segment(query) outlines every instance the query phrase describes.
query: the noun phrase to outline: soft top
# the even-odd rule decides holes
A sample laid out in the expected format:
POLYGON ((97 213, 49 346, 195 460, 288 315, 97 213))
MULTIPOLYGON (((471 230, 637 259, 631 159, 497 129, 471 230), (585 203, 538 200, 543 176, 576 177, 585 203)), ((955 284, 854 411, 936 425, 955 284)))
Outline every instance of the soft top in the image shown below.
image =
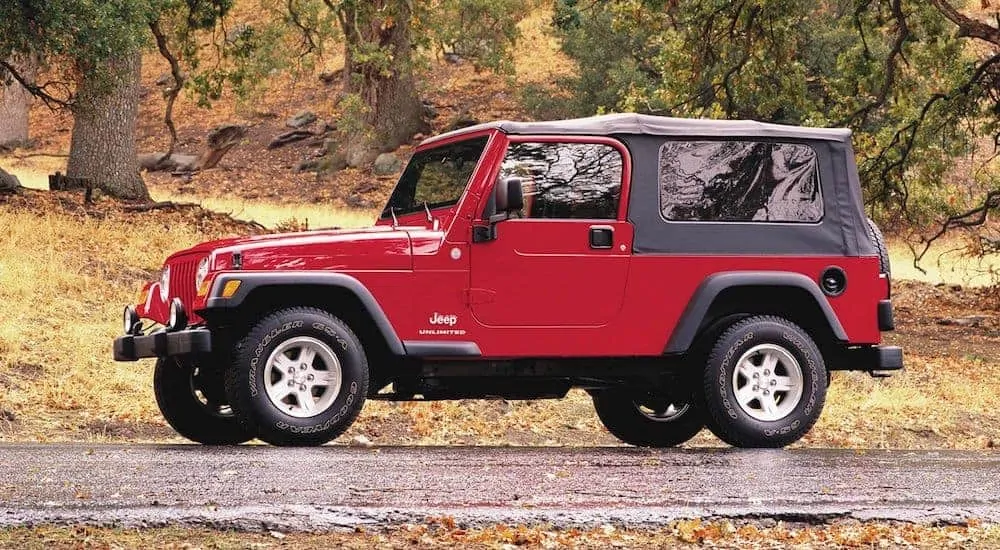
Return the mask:
POLYGON ((521 135, 550 135, 554 134, 591 135, 638 134, 672 136, 733 137, 792 138, 844 142, 848 142, 852 133, 848 128, 816 128, 769 123, 747 120, 692 119, 657 116, 632 113, 622 113, 563 120, 530 122, 512 121, 497 121, 479 124, 451 131, 425 140, 421 145, 429 144, 455 136, 487 129, 498 129, 508 134, 521 135))

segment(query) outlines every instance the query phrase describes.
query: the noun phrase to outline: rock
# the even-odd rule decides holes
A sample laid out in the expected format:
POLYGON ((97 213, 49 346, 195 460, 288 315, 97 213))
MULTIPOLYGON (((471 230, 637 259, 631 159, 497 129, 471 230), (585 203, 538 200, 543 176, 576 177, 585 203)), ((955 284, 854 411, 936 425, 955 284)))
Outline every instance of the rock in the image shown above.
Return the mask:
POLYGON ((318 118, 316 114, 310 111, 302 111, 287 121, 286 122, 287 127, 295 129, 299 129, 309 125, 316 121, 318 118))
POLYGON ((327 174, 339 171, 349 167, 346 158, 343 153, 338 151, 328 153, 318 160, 315 170, 321 174, 327 174))
POLYGON ((462 56, 458 54, 454 53, 445 53, 443 57, 446 62, 452 64, 458 65, 462 64, 463 60, 462 56))
POLYGON ((315 134, 306 130, 294 130, 276 136, 267 146, 268 150, 279 148, 294 142, 301 141, 314 136, 315 134))
POLYGON ((319 80, 325 84, 333 84, 341 80, 343 76, 343 69, 338 69, 333 71, 322 71, 318 76, 319 80))
POLYGON ((972 316, 954 318, 943 318, 938 320, 936 324, 948 326, 978 327, 986 318, 986 316, 978 315, 974 315, 972 316))
POLYGON ((476 125, 480 123, 478 120, 465 114, 457 117, 446 129, 448 131, 455 130, 467 127, 476 125))
POLYGON ((350 442, 351 446, 371 448, 375 445, 364 435, 356 435, 350 442))
POLYGON ((399 172, 403 168, 403 163, 395 153, 381 153, 375 160, 372 167, 373 174, 377 176, 388 176, 399 172))
POLYGON ((138 157, 140 167, 148 171, 192 172, 198 170, 199 157, 195 155, 179 153, 174 153, 168 158, 164 159, 164 153, 160 152, 154 152, 156 153, 142 154, 138 157))
POLYGON ((352 192, 352 194, 357 195, 363 195, 378 190, 379 186, 374 182, 370 181, 366 181, 359 184, 352 192))
POLYGON ((373 202, 362 197, 355 195, 350 195, 343 200, 349 207, 363 209, 373 208, 375 205, 373 202))
POLYGON ((423 100, 422 105, 423 115, 425 119, 433 119, 438 117, 439 113, 436 107, 431 103, 423 100))
POLYGON ((16 192, 21 189, 21 185, 17 177, 8 173, 1 168, 0 169, 0 192, 5 193, 16 192))
POLYGON ((425 134, 421 133, 416 133, 411 139, 415 142, 419 142, 423 141, 426 137, 425 134))
POLYGON ((320 159, 306 159, 301 161, 296 165, 295 169, 297 172, 301 172, 316 171, 319 167, 320 163, 320 159))

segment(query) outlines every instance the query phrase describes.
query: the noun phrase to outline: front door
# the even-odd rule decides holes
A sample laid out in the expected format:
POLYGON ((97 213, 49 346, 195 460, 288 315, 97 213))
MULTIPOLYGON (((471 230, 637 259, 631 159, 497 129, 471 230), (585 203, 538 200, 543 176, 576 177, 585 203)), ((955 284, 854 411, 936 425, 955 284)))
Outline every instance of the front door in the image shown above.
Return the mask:
POLYGON ((601 326, 609 323, 618 315, 623 303, 633 237, 632 226, 620 216, 625 160, 622 150, 604 139, 592 143, 539 141, 510 143, 500 174, 501 178, 520 177, 524 183, 525 206, 520 216, 497 223, 495 240, 473 244, 471 250, 471 284, 469 300, 474 317, 483 325, 494 327, 536 327, 601 326))

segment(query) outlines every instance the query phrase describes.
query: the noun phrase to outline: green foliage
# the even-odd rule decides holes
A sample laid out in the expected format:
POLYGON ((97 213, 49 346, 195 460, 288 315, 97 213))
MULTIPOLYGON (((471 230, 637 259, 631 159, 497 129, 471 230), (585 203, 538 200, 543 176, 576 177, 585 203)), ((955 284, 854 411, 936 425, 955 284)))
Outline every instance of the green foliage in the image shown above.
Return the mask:
POLYGON ((284 67, 287 62, 284 46, 282 25, 275 23, 256 25, 231 21, 229 16, 236 0, 160 0, 159 22, 162 28, 166 29, 172 53, 176 56, 187 78, 185 84, 200 106, 207 108, 221 98, 225 89, 231 89, 239 100, 244 100, 260 92, 267 76, 273 71, 284 67))
POLYGON ((611 111, 633 111, 685 117, 742 118, 815 126, 850 126, 855 132, 854 141, 869 202, 881 213, 924 221, 933 214, 965 207, 967 201, 942 199, 943 184, 956 159, 971 152, 978 137, 996 129, 994 124, 982 124, 985 117, 982 87, 964 88, 979 61, 945 18, 929 3, 903 2, 904 10, 898 14, 889 0, 838 0, 815 3, 785 0, 675 2, 664 0, 613 0, 605 2, 556 1, 552 22, 563 41, 562 49, 580 67, 577 76, 557 82, 550 102, 537 90, 527 97, 533 110, 546 116, 569 116, 611 111))
POLYGON ((18 54, 33 54, 44 60, 69 60, 77 74, 87 74, 89 78, 100 80, 107 68, 106 62, 123 52, 134 51, 148 42, 147 22, 157 13, 158 0, 27 0, 0 2, 0 59, 8 59, 18 54))
POLYGON ((443 51, 472 60, 477 71, 486 68, 501 74, 513 74, 512 51, 520 35, 517 24, 538 3, 531 0, 437 0, 426 9, 426 31, 430 39, 443 51))

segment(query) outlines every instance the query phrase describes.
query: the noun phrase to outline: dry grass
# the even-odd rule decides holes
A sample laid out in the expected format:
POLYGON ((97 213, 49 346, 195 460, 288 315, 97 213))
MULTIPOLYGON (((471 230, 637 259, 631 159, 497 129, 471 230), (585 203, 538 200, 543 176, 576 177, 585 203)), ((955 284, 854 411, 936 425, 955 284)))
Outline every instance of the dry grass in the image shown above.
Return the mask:
POLYGON ((9 438, 13 428, 21 426, 32 439, 77 437, 81 427, 111 419, 131 423, 148 422, 158 415, 149 387, 149 365, 118 365, 111 361, 109 343, 120 330, 121 307, 135 300, 139 285, 159 269, 167 252, 202 241, 207 235, 185 225, 164 226, 161 219, 139 222, 125 217, 85 218, 56 212, 42 217, 34 213, 0 207, 0 227, 5 227, 5 238, 0 241, 0 320, 0 386, 3 396, 2 407, 16 416, 17 421, 0 430, 0 439, 9 438))
POLYGON ((191 549, 200 548, 228 549, 247 548, 267 549, 388 548, 606 548, 617 547, 640 548, 699 548, 703 547, 748 549, 789 547, 804 548, 882 548, 887 547, 988 549, 1000 546, 1000 528, 972 522, 966 525, 932 527, 902 523, 891 523, 842 521, 823 525, 796 525, 781 523, 771 526, 763 526, 751 522, 684 520, 674 522, 665 528, 643 530, 606 526, 590 529, 556 529, 549 526, 519 526, 497 525, 475 528, 460 527, 450 517, 428 518, 426 523, 373 532, 363 531, 320 534, 248 533, 179 528, 131 530, 81 527, 43 527, 0 530, 0 548, 11 550, 145 548, 191 549))
POLYGON ((898 238, 889 238, 890 257, 894 278, 926 282, 932 284, 944 283, 952 285, 979 286, 995 284, 1000 281, 1000 254, 994 254, 979 258, 967 254, 968 245, 960 235, 951 235, 934 244, 919 265, 923 272, 914 265, 914 255, 904 241, 898 238))
POLYGON ((288 226, 302 226, 312 229, 335 227, 354 228, 372 226, 376 219, 378 212, 334 207, 318 204, 287 205, 239 198, 204 197, 153 191, 154 200, 185 202, 199 204, 204 208, 229 215, 236 219, 257 222, 269 228, 288 226))

